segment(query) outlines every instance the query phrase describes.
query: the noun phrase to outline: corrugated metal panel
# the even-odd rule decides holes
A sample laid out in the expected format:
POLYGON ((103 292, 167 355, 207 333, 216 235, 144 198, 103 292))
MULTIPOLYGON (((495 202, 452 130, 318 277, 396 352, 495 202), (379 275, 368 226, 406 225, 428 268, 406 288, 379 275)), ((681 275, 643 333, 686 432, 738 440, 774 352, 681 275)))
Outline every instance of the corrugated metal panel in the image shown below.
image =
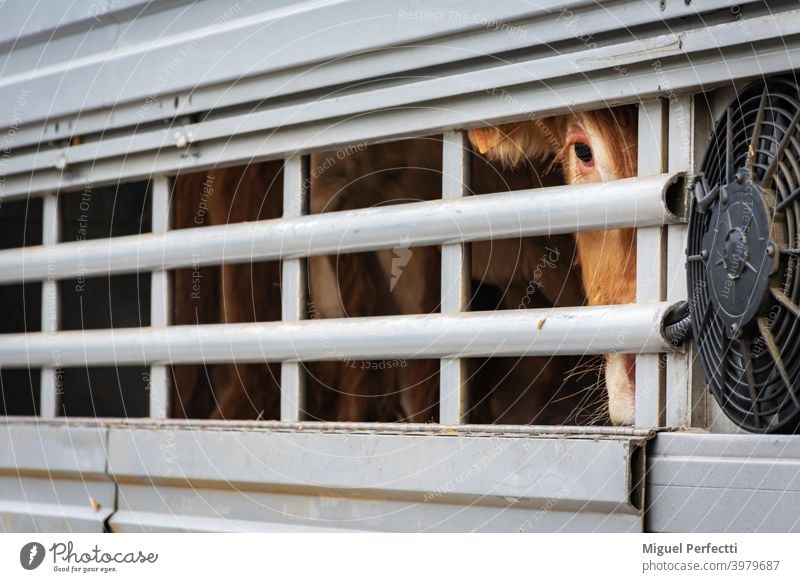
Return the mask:
MULTIPOLYGON (((16 34, 0 34, 0 46, 6 54, 0 126, 7 126, 13 118, 15 97, 24 89, 33 97, 19 117, 23 125, 47 118, 53 120, 114 105, 132 105, 109 114, 71 120, 80 133, 254 101, 254 83, 260 85, 260 98, 275 97, 395 74, 417 68, 469 62, 479 56, 568 41, 579 47, 584 41, 574 39, 580 34, 627 30, 702 12, 713 23, 730 6, 752 4, 746 0, 719 0, 692 7, 671 1, 663 13, 637 0, 615 2, 611 8, 583 0, 567 0, 547 6, 500 0, 487 6, 471 0, 416 0, 399 5, 389 0, 234 2, 202 1, 162 2, 80 0, 35 11, 26 1, 4 3, 0 14, 16 34), (582 19, 580 26, 552 26, 562 9, 582 19), (244 90, 228 90, 232 80, 244 90), (53 94, 59 94, 58 102, 50 103, 53 94), (182 96, 175 105, 172 95, 182 96)), ((60 128, 50 127, 48 138, 70 135, 73 123, 62 123, 60 128)))
POLYGON ((113 512, 115 504, 115 486, 106 473, 106 444, 107 432, 106 428, 9 424, 0 426, 0 531, 13 532, 48 532, 61 531, 84 532, 104 532, 105 521, 113 512))
MULTIPOLYGON (((797 10, 771 13, 757 3, 735 13, 729 9, 698 18, 694 8, 672 3, 663 15, 648 5, 649 19, 638 12, 644 3, 621 3, 591 19, 580 9, 568 23, 558 19, 560 6, 538 17, 540 30, 521 41, 518 48, 529 52, 483 61, 475 55, 496 54, 511 34, 507 28, 498 31, 484 24, 460 25, 457 19, 435 19, 432 31, 455 33, 465 28, 491 33, 493 40, 481 50, 450 47, 439 52, 459 54, 461 66, 408 72, 409 63, 419 64, 404 54, 380 55, 392 62, 391 72, 405 71, 391 81, 357 83, 375 76, 369 67, 353 67, 363 76, 353 80, 336 76, 320 84, 318 95, 299 93, 295 99, 275 98, 265 81, 235 84, 241 100, 253 106, 220 110, 197 124, 181 113, 180 101, 189 99, 188 92, 157 106, 172 110, 165 118, 179 126, 141 125, 134 136, 117 134, 109 129, 120 121, 123 96, 107 97, 103 106, 114 104, 114 115, 90 131, 104 131, 104 138, 65 148, 62 144, 8 159, 7 195, 85 184, 87 180, 98 184, 157 173, 276 157, 300 150, 305 151, 481 124, 486 119, 502 120, 523 117, 533 112, 544 114, 640 98, 664 96, 666 79, 672 91, 692 91, 730 83, 731 69, 719 66, 719 51, 724 49, 727 62, 736 62, 736 74, 744 77, 791 69, 798 50, 791 39, 800 25, 797 10), (695 18, 674 19, 665 24, 594 37, 598 30, 613 30, 634 11, 641 22, 658 23, 661 18, 695 14, 695 18), (567 43, 554 50, 541 42, 567 43), (351 83, 351 88, 343 92, 340 83, 351 83), (31 183, 30 169, 38 170, 31 183), (587 33, 597 41, 585 42, 587 33)), ((204 87, 213 81, 205 72, 236 43, 221 48, 199 29, 193 32, 199 39, 188 54, 203 65, 191 75, 191 87, 204 87)), ((295 6, 302 31, 281 20, 282 26, 309 41, 291 53, 298 63, 322 49, 332 50, 314 32, 314 11, 302 12, 308 5, 295 6)), ((22 121, 33 116, 33 93, 26 94, 24 107, 19 107, 14 82, 25 84, 13 76, 8 78, 8 110, 22 121)), ((384 9, 394 29, 405 31, 409 43, 429 25, 399 20, 397 8, 384 9)), ((81 98, 94 99, 91 82, 70 68, 64 82, 79 84, 81 98)), ((360 31, 374 43, 390 41, 395 35, 382 35, 383 21, 373 29, 363 21, 360 31)), ((133 71, 119 65, 114 70, 114 88, 145 85, 129 83, 133 71)), ((31 138, 17 130, 13 147, 54 139, 33 129, 31 138)), ((358 53, 360 44, 349 38, 331 46, 358 53)), ((512 18, 499 4, 490 11, 495 23, 512 18)), ((335 22, 362 1, 341 2, 335 22)), ((702 5, 704 10, 730 6, 728 1, 702 5)), ((129 127, 144 121, 135 111, 127 122, 129 127)), ((291 78, 304 78, 306 68, 291 71, 291 78)), ((242 61, 253 67, 252 51, 242 61)), ((181 62, 180 74, 193 69, 181 62)), ((158 86, 153 94, 162 96, 166 89, 158 86)), ((58 94, 73 95, 65 85, 58 94)), ((181 76, 171 70, 165 80, 181 76)), ((206 112, 222 104, 208 103, 206 112)), ((60 97, 57 107, 68 107, 60 97)), ((95 55, 103 64, 107 55, 95 55)), ((138 113, 150 108, 138 104, 138 113)), ((147 71, 150 80, 158 71, 147 71)), ((250 23, 246 17, 235 22, 250 23)), ((84 135, 89 129, 73 131, 84 135)))
POLYGON ((640 531, 643 523, 638 497, 641 436, 602 435, 556 438, 528 435, 473 434, 429 429, 427 434, 361 434, 317 431, 211 430, 201 432, 171 428, 111 428, 109 439, 110 472, 119 486, 119 511, 109 520, 112 531, 364 530, 397 531, 640 531))
POLYGON ((651 531, 688 532, 800 532, 800 439, 794 436, 749 435, 674 434, 662 433, 653 440, 649 454, 647 485, 648 504, 646 526, 651 531))

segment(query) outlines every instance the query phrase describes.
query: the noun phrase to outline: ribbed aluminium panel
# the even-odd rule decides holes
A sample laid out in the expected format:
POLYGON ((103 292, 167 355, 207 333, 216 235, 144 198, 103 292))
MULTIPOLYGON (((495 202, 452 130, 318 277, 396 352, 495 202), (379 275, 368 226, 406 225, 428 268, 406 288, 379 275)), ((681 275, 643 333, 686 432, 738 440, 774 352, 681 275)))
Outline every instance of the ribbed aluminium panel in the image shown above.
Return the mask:
POLYGON ((0 424, 0 532, 104 532, 106 519, 114 512, 116 488, 106 473, 106 447, 107 429, 100 427, 72 427, 32 423, 0 424))
MULTIPOLYGON (((781 2, 770 12, 757 2, 732 12, 729 2, 706 3, 701 10, 713 11, 698 17, 695 7, 671 3, 663 14, 638 1, 599 7, 565 2, 546 13, 515 12, 501 2, 484 16, 498 26, 459 23, 457 19, 432 19, 435 25, 398 22, 398 9, 370 3, 396 30, 409 31, 400 42, 411 42, 426 30, 431 38, 468 30, 485 32, 494 38, 476 53, 473 47, 439 51, 459 54, 464 66, 451 66, 441 70, 410 72, 408 55, 380 56, 392 59, 395 74, 402 69, 404 74, 391 81, 375 81, 366 68, 355 67, 373 81, 335 77, 335 83, 354 83, 346 92, 340 85, 318 87, 320 94, 273 99, 264 82, 246 85, 241 98, 259 106, 219 110, 195 123, 180 111, 180 101, 189 101, 189 89, 174 98, 178 108, 167 118, 169 125, 140 125, 136 131, 109 131, 109 123, 93 130, 105 134, 65 148, 61 145, 11 156, 7 161, 6 195, 13 196, 53 188, 105 183, 152 174, 279 157, 296 152, 426 133, 537 114, 551 114, 572 107, 585 108, 638 99, 667 96, 667 92, 702 90, 729 83, 732 75, 744 77, 792 69, 798 48, 793 39, 800 29, 800 12, 781 2), (505 20, 523 17, 540 19, 540 29, 517 48, 536 46, 536 52, 473 63, 474 58, 508 48, 502 41, 512 35, 505 20), (688 18, 671 20, 666 28, 647 26, 640 32, 619 28, 635 12, 640 23, 657 23, 680 14, 688 18), (721 50, 737 69, 719 67, 721 50), (604 11, 591 19, 582 11, 592 9, 604 11), (546 29, 557 36, 547 41, 542 35, 546 29), (556 50, 544 43, 567 43, 556 50), (595 36, 596 30, 618 31, 595 36)), ((195 31, 198 39, 189 54, 204 65, 192 78, 195 89, 212 82, 207 73, 208 59, 219 52, 211 37, 195 31)), ((396 34, 380 35, 385 23, 366 19, 358 30, 384 48, 396 34)), ((311 34, 310 41, 292 52, 294 66, 313 58, 322 40, 311 34)), ((352 55, 360 50, 359 37, 331 45, 352 55)), ((34 114, 31 102, 7 104, 18 117, 34 114)), ((316 13, 297 7, 291 18, 309 17, 302 25, 305 34, 316 13)), ((94 99, 78 72, 71 69, 67 79, 81 82, 81 95, 94 99)), ((18 131, 14 146, 54 139, 52 135, 39 133, 35 140, 26 142, 18 131)), ((105 106, 114 105, 116 120, 123 97, 106 95, 105 106)), ((362 1, 336 3, 343 10, 333 19, 342 17, 362 1)), ((233 20, 220 28, 220 34, 238 30, 233 20)), ((227 77, 225 88, 236 89, 240 79, 227 77)), ((306 68, 292 72, 292 78, 305 77, 306 68)), ((118 77, 130 72, 121 66, 113 68, 118 77)), ((109 54, 100 59, 111 70, 109 54)), ((165 76, 170 82, 179 76, 177 71, 165 76)), ((192 69, 182 62, 181 76, 192 69)), ((129 124, 139 124, 143 118, 134 116, 129 124)), ((252 22, 244 18, 234 21, 239 24, 252 22)), ((208 104, 206 112, 221 104, 208 104)), ((168 90, 159 86, 158 96, 168 90)), ((291 30, 290 21, 280 23, 291 30)), ((72 93, 62 86, 65 97, 72 93)), ((8 86, 19 80, 12 76, 8 86)))
POLYGON ((485 6, 449 0, 417 0, 401 4, 388 0, 350 0, 334 2, 216 2, 212 0, 165 2, 79 0, 39 7, 20 0, 3 3, 0 14, 11 33, 0 34, 0 61, 5 72, 0 99, 0 128, 11 125, 16 116, 28 132, 17 136, 21 142, 81 134, 244 103, 395 75, 415 69, 463 66, 477 56, 566 42, 579 47, 584 41, 576 36, 626 30, 672 20, 671 28, 680 28, 681 18, 702 12, 706 22, 743 15, 741 7, 733 14, 730 7, 754 4, 753 0, 718 0, 691 6, 669 1, 664 11, 637 0, 616 1, 607 6, 583 0, 534 5, 511 0, 499 0, 485 6), (14 107, 20 93, 29 97, 23 111, 14 107), (38 123, 46 118, 51 122, 44 133, 38 123))
POLYGON ((433 427, 416 434, 392 434, 332 432, 308 426, 307 431, 235 430, 190 431, 177 428, 110 428, 109 471, 119 486, 119 511, 109 520, 112 531, 292 531, 296 530, 465 531, 639 531, 642 527, 639 492, 643 436, 577 436, 558 438, 529 434, 469 434, 433 427))
POLYGON ((795 436, 733 434, 729 435, 698 433, 661 433, 653 441, 648 455, 646 528, 650 531, 687 532, 800 532, 800 440, 795 436))

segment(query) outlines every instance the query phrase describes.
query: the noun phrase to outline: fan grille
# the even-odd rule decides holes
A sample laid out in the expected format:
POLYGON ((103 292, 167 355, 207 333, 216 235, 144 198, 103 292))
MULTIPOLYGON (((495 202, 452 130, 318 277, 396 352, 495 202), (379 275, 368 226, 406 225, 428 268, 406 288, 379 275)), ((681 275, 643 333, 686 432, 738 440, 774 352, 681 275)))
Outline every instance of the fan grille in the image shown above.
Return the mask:
POLYGON ((752 83, 728 108, 717 124, 695 185, 695 194, 690 212, 687 271, 693 331, 710 389, 725 414, 740 426, 751 431, 793 433, 800 429, 800 278, 796 275, 800 258, 800 139, 796 133, 800 114, 800 88, 792 78, 775 78, 752 83), (726 291, 736 297, 736 305, 726 291))

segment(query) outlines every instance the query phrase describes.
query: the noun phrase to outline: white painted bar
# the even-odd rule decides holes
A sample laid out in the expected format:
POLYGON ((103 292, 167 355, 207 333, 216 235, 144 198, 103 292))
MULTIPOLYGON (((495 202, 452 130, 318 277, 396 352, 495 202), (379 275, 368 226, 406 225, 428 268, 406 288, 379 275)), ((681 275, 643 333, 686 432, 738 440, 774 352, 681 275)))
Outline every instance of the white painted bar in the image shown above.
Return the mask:
MULTIPOLYGON (((306 308, 306 298, 305 261, 299 258, 283 259, 282 266, 281 295, 282 321, 296 321, 304 319, 306 308)), ((308 158, 304 156, 294 156, 287 159, 284 166, 283 181, 283 218, 298 218, 307 213, 308 201, 308 194, 306 186, 308 173, 308 158)), ((303 369, 297 361, 289 362, 283 361, 281 367, 281 388, 280 421, 295 422, 301 420, 305 393, 303 369)))
POLYGON ((0 251, 0 283, 69 278, 79 275, 92 276, 257 261, 283 260, 326 254, 456 243, 479 240, 539 236, 609 228, 654 226, 683 220, 669 213, 665 199, 671 186, 682 177, 677 174, 663 174, 617 181, 482 195, 452 200, 440 200, 314 215, 188 229, 107 239, 63 243, 51 249, 40 247, 0 251))
MULTIPOLYGON (((664 100, 656 99, 640 103, 638 135, 638 175, 643 176, 659 174, 665 170, 667 154, 667 104, 664 100)), ((665 252, 666 234, 661 225, 637 229, 637 303, 657 302, 664 299, 665 252)), ((636 374, 635 426, 641 428, 654 428, 663 425, 664 405, 664 376, 660 354, 645 354, 637 357, 636 374)))
MULTIPOLYGON (((168 272, 160 269, 152 272, 151 277, 151 326, 155 328, 168 326, 170 322, 171 300, 171 292, 168 272)), ((169 230, 170 220, 171 179, 162 175, 156 175, 151 179, 152 213, 152 233, 164 233, 169 230)), ((169 404, 169 369, 165 366, 151 366, 149 382, 149 391, 150 417, 161 419, 168 417, 169 404)))
MULTIPOLYGON (((441 246, 441 313, 460 313, 466 309, 469 292, 469 255, 467 246, 462 243, 441 246)), ((466 376, 465 362, 458 358, 449 358, 440 360, 440 403, 439 422, 443 424, 456 425, 466 422, 467 405, 466 376)), ((443 137, 442 198, 446 200, 456 200, 462 198, 465 194, 468 181, 468 149, 465 132, 448 132, 443 137)))
MULTIPOLYGON (((666 398, 665 424, 670 427, 705 427, 704 400, 706 392, 699 361, 695 361, 696 352, 690 341, 681 348, 671 348, 666 356, 666 398)), ((707 113, 697 112, 694 95, 684 95, 669 101, 669 120, 668 169, 690 174, 694 172, 695 158, 698 153, 696 139, 703 139, 710 126, 707 113)), ((669 226, 667 237, 667 262, 666 299, 673 302, 687 299, 686 260, 687 224, 669 226)), ((706 146, 702 142, 699 147, 703 152, 706 146)))
MULTIPOLYGON (((54 418, 57 414, 59 403, 60 381, 61 370, 57 357, 53 357, 48 367, 43 367, 40 372, 40 407, 39 416, 46 418, 54 418)), ((41 292, 42 304, 41 331, 45 334, 55 334, 59 326, 59 296, 58 281, 49 276, 42 284, 41 292)), ((53 249, 58 243, 60 236, 60 216, 57 193, 51 193, 44 196, 42 220, 43 226, 42 241, 44 249, 53 249)))
POLYGON ((55 348, 63 366, 90 365, 151 365, 155 364, 308 361, 334 360, 338 358, 362 359, 533 356, 583 354, 603 354, 615 350, 622 353, 661 353, 668 348, 660 333, 661 322, 668 303, 642 304, 416 315, 309 320, 302 321, 175 326, 163 328, 134 328, 0 335, 0 367, 51 365, 55 348))

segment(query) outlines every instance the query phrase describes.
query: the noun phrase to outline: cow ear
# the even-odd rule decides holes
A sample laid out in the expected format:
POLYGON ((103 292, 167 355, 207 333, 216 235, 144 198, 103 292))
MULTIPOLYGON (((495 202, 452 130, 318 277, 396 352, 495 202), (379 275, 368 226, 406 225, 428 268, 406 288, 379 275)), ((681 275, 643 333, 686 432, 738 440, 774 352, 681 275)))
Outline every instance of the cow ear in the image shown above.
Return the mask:
POLYGON ((514 168, 527 160, 534 163, 545 160, 558 150, 560 144, 557 139, 560 134, 556 133, 558 127, 553 120, 538 120, 512 123, 496 126, 473 129, 468 132, 469 140, 477 150, 491 160, 501 162, 506 168, 514 168))
POLYGON ((494 148, 503 138, 503 134, 498 127, 486 127, 473 129, 468 131, 468 137, 470 141, 480 154, 485 154, 494 148))

